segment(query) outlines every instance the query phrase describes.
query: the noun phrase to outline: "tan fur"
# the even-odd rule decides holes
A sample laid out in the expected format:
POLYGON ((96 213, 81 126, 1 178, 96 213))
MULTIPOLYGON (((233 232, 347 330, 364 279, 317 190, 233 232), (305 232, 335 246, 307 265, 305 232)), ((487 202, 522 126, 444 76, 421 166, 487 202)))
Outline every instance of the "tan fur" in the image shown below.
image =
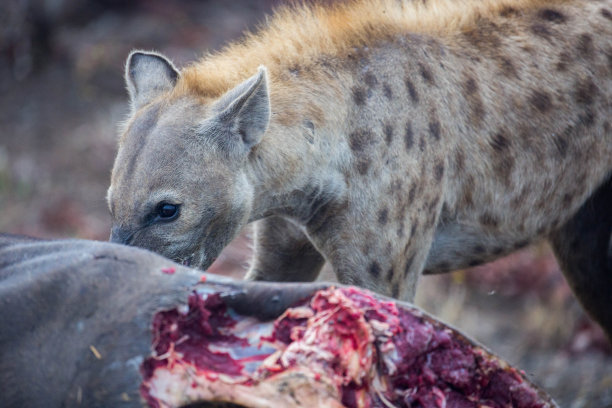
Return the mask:
POLYGON ((237 83, 247 78, 263 63, 268 64, 272 81, 276 80, 278 73, 291 67, 309 65, 322 55, 339 55, 349 52, 352 48, 365 46, 388 40, 401 33, 409 32, 445 36, 472 29, 477 25, 479 20, 494 17, 505 9, 527 9, 563 3, 563 0, 447 0, 425 1, 371 0, 346 0, 333 5, 301 5, 280 7, 258 32, 246 34, 242 40, 229 45, 219 52, 210 54, 183 70, 176 92, 194 92, 213 97, 219 96, 237 83))

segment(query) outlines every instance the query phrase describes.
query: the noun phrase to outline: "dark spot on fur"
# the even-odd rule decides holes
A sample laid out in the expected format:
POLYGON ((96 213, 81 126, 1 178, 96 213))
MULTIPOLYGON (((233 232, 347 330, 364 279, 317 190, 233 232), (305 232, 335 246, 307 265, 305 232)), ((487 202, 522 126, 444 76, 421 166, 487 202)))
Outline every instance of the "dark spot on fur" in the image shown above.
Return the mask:
MULTIPOLYGON (((420 180, 425 180, 425 174, 427 174, 427 170, 429 170, 429 166, 428 166, 426 161, 425 160, 421 160, 421 171, 420 180)), ((425 183, 420 183, 419 186, 419 191, 423 191, 423 190, 425 187, 425 183)))
POLYGON ((432 228, 435 226, 437 218, 437 213, 432 211, 433 212, 430 212, 426 227, 427 229, 432 228))
POLYGON ((369 267, 369 272, 372 277, 377 278, 380 276, 381 268, 379 264, 377 262, 373 262, 369 267))
POLYGON ((463 150, 459 149, 458 149, 455 156, 455 162, 454 160, 455 168, 456 172, 463 172, 465 168, 465 154, 463 150))
POLYGON ((412 101, 416 104, 419 102, 419 97, 413 83, 407 78, 405 81, 405 84, 409 94, 412 101))
POLYGON ((530 56, 534 56, 535 54, 535 49, 531 46, 527 45, 523 45, 519 48, 524 52, 530 55, 530 56))
POLYGON ((469 207, 473 205, 473 200, 472 193, 473 183, 466 183, 466 188, 464 188, 463 192, 462 203, 464 206, 469 207))
POLYGON ((510 142, 506 136, 501 132, 497 132, 493 137, 490 142, 490 144, 495 151, 497 152, 501 152, 507 150, 510 144, 510 142))
POLYGON ((482 261, 475 259, 471 260, 470 260, 468 264, 469 267, 474 267, 480 265, 482 261))
POLYGON ((566 208, 570 206, 573 201, 574 198, 572 194, 568 193, 565 193, 562 199, 564 207, 566 208))
POLYGON ((388 209, 384 208, 378 214, 378 223, 382 225, 386 225, 388 221, 388 209))
POLYGON ((536 108, 540 113, 545 113, 550 110, 552 106, 552 102, 550 97, 547 92, 535 90, 537 91, 533 91, 529 99, 530 104, 536 108))
POLYGON ((435 197, 429 202, 428 207, 428 208, 430 212, 431 213, 435 211, 440 200, 440 197, 438 196, 436 197, 435 197))
POLYGON ((440 122, 436 120, 432 120, 434 121, 429 122, 429 131, 431 136, 436 140, 440 140, 440 122))
POLYGON ((390 268, 389 268, 386 274, 386 281, 388 282, 392 282, 394 274, 394 268, 392 267, 390 268))
POLYGON ((413 183, 409 191, 408 198, 408 204, 412 204, 414 200, 416 192, 416 187, 417 189, 416 183, 413 183))
POLYGON ((518 11, 514 8, 509 6, 505 6, 500 12, 500 15, 503 17, 509 17, 514 16, 518 14, 518 11))
POLYGON ((471 77, 470 76, 464 84, 464 88, 465 92, 469 95, 474 94, 478 89, 478 87, 476 81, 471 77))
POLYGON ((399 286, 397 283, 396 285, 392 285, 392 297, 397 298, 399 297, 399 286))
POLYGON ((611 125, 610 127, 610 122, 606 120, 603 124, 603 129, 605 134, 606 132, 606 134, 610 131, 611 125))
POLYGON ((387 145, 390 145, 392 143, 393 139, 393 126, 390 124, 386 124, 384 127, 383 132, 385 137, 385 141, 387 145))
POLYGON ((496 247, 490 252, 494 255, 497 256, 502 254, 503 252, 504 254, 504 248, 500 247, 496 247))
POLYGON ((511 177, 515 162, 514 157, 506 152, 495 157, 493 169, 497 177, 504 185, 509 187, 511 184, 511 177))
POLYGON ((579 54, 585 58, 590 58, 593 56, 594 52, 593 40, 590 34, 584 33, 579 36, 577 50, 579 54))
POLYGON ((587 105, 592 105, 594 98, 598 92, 598 90, 596 86, 590 77, 585 80, 577 83, 575 90, 575 99, 578 104, 587 105))
POLYGON ((369 87, 367 88, 372 88, 376 86, 378 83, 378 81, 375 75, 370 72, 369 72, 365 74, 364 79, 365 84, 369 87))
POLYGON ((404 139, 406 151, 410 151, 414 144, 414 140, 412 127, 410 122, 407 122, 405 128, 405 132, 404 139))
POLYGON ((593 111, 589 106, 588 108, 586 108, 584 113, 580 114, 578 118, 579 122, 586 127, 592 127, 595 122, 595 115, 593 111))
POLYGON ((352 91, 353 95, 353 100, 356 105, 361 106, 365 104, 366 98, 366 92, 364 88, 360 87, 354 87, 352 91))
POLYGON ((501 47, 501 41, 498 34, 499 28, 489 20, 483 19, 479 21, 479 25, 474 29, 463 33, 466 40, 476 47, 481 50, 496 51, 501 47))
POLYGON ((374 143, 374 140, 372 132, 366 129, 359 129, 349 134, 349 145, 351 149, 354 153, 360 153, 364 151, 374 143))
POLYGON ((411 266, 412 266, 414 259, 414 254, 407 259, 407 260, 404 272, 404 278, 407 278, 409 274, 411 266))
POLYGON ((424 152, 426 147, 426 144, 424 136, 421 136, 419 142, 419 150, 422 152, 424 152))
POLYGON ((444 172, 444 164, 440 162, 436 164, 434 171, 435 180, 439 183, 442 179, 444 172))
POLYGON ((528 194, 528 193, 531 189, 531 187, 524 186, 519 194, 514 197, 511 202, 512 205, 515 210, 517 210, 523 206, 526 202, 526 198, 528 194))
POLYGON ((398 217, 400 220, 404 220, 404 217, 407 212, 408 203, 404 200, 400 200, 402 201, 395 204, 397 205, 395 206, 397 211, 398 217))
POLYGON ((493 215, 487 212, 486 212, 480 216, 480 223, 485 226, 492 227, 497 227, 499 224, 499 220, 493 215))
POLYGON ((432 74, 429 68, 423 64, 419 64, 420 73, 422 77, 427 83, 432 84, 434 83, 434 79, 432 74))
POLYGON ((372 231, 368 231, 364 234, 363 238, 363 242, 364 244, 362 247, 362 253, 367 254, 371 252, 372 250, 372 246, 375 241, 374 240, 374 234, 372 231))
POLYGON ((560 12, 556 10, 552 9, 543 9, 539 11, 538 16, 544 20, 556 23, 562 23, 566 21, 566 16, 560 12))
POLYGON ((603 7, 600 11, 602 16, 609 20, 612 20, 612 12, 604 8, 603 7))
POLYGON ((349 145, 351 149, 356 157, 356 167, 359 174, 363 175, 367 173, 370 167, 372 161, 369 155, 369 150, 376 142, 376 141, 372 132, 366 129, 359 129, 349 134, 349 145))
POLYGON ((565 158, 567 154, 568 144, 567 140, 564 139, 562 135, 557 135, 554 139, 554 143, 558 151, 560 156, 563 158, 565 158))
POLYGON ((383 93, 386 98, 390 100, 393 98, 393 93, 391 88, 388 83, 384 83, 383 86, 383 93))
POLYGON ((502 72, 506 77, 513 77, 518 78, 518 74, 515 67, 513 63, 508 57, 502 56, 499 59, 499 65, 502 72))
POLYGON ((471 76, 464 82, 463 86, 470 110, 470 120, 474 126, 478 126, 482 121, 485 113, 484 106, 482 100, 478 91, 478 84, 471 76))
POLYGON ((404 236, 404 228, 405 228, 403 219, 401 220, 400 220, 397 231, 397 234, 399 238, 403 238, 404 236))
POLYGON ((550 30, 545 25, 538 23, 534 23, 530 28, 532 33, 540 37, 547 39, 549 39, 551 34, 550 30))
POLYGON ((485 251, 485 250, 484 246, 480 245, 475 245, 473 249, 473 253, 480 255, 484 253, 485 251))
POLYGON ((371 160, 367 157, 362 157, 358 159, 356 167, 357 167, 357 170, 360 175, 365 175, 368 171, 370 167, 371 163, 371 160))
POLYGON ((419 223, 415 221, 412 225, 411 227, 410 236, 411 240, 415 235, 416 231, 418 224, 419 223))
POLYGON ((569 53, 568 53, 564 51, 559 54, 559 59, 557 63, 556 68, 558 71, 566 71, 568 66, 570 65, 572 59, 569 53))

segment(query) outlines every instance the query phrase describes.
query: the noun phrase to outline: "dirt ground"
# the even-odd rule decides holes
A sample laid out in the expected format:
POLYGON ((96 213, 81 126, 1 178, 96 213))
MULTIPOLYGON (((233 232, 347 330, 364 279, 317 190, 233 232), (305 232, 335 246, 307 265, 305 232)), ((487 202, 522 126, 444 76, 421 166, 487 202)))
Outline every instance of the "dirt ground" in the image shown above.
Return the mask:
MULTIPOLYGON (((46 237, 72 237, 106 240, 109 234, 110 220, 104 199, 116 147, 117 125, 127 114, 127 102, 122 75, 124 60, 132 48, 155 49, 171 57, 179 67, 237 37, 245 28, 253 28, 278 1, 190 1, 144 0, 130 2, 129 7, 119 0, 31 0, 2 3, 0 11, 0 231, 46 237)), ((574 299, 547 247, 538 245, 488 265, 447 275, 422 278, 416 303, 460 329, 523 370, 554 397, 563 408, 612 407, 612 351, 599 328, 591 322, 574 299)), ((210 271, 240 277, 248 264, 251 252, 248 231, 223 253, 210 271)))

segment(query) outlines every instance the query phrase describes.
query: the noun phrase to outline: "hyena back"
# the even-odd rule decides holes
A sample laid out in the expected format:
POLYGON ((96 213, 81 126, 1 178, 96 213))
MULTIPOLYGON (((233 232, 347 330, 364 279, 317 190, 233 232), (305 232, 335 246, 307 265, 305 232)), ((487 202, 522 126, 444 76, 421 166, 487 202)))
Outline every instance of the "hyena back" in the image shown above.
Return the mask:
POLYGON ((179 71, 158 53, 134 52, 127 61, 126 78, 132 102, 132 116, 121 139, 107 198, 114 221, 111 240, 149 248, 176 260, 206 268, 247 222, 257 221, 256 254, 248 279, 305 281, 315 279, 325 261, 330 262, 340 282, 359 285, 404 300, 412 300, 420 273, 438 273, 486 262, 542 238, 550 238, 570 284, 586 308, 612 336, 612 107, 612 1, 432 0, 426 2, 356 1, 331 7, 313 6, 281 10, 265 30, 179 71))

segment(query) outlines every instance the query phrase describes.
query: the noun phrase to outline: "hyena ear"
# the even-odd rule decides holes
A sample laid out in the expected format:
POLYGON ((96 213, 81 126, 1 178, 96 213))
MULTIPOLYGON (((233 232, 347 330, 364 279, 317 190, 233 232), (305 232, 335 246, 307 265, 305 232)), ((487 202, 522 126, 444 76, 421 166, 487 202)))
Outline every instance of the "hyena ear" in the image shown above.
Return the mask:
POLYGON ((140 108, 160 94, 173 88, 179 76, 179 72, 169 60, 158 53, 139 51, 132 51, 127 60, 125 72, 125 78, 133 110, 140 108))
MULTIPOLYGON (((230 138, 237 137, 247 150, 259 143, 268 126, 270 119, 270 102, 266 67, 260 66, 256 74, 223 95, 215 105, 215 109, 219 112, 216 118, 225 129, 229 130, 230 138)), ((224 141, 225 145, 230 141, 224 141)))

